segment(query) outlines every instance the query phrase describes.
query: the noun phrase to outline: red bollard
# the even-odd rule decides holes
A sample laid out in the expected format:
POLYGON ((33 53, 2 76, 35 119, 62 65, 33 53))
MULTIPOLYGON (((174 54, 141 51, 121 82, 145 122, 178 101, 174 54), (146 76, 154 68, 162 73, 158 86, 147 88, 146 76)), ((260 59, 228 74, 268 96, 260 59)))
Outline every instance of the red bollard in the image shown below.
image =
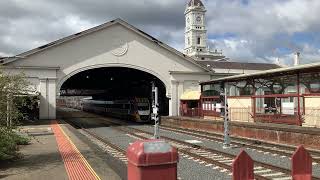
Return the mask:
POLYGON ((292 179, 295 180, 311 180, 312 178, 312 158, 307 150, 301 145, 302 146, 299 146, 292 156, 292 179))
POLYGON ((253 180, 254 178, 254 170, 253 172, 254 163, 250 156, 243 150, 242 150, 240 154, 236 157, 232 164, 233 178, 233 180, 253 180))
POLYGON ((145 140, 143 141, 138 141, 129 146, 127 150, 128 166, 128 180, 172 180, 177 180, 177 170, 178 154, 177 149, 171 146, 163 140, 145 140))

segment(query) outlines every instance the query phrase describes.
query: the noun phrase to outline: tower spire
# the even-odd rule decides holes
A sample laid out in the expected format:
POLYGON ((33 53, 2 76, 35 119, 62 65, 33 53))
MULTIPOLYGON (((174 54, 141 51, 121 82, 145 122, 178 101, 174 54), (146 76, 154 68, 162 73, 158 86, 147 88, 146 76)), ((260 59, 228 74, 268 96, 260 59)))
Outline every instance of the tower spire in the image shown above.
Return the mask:
POLYGON ((219 59, 223 58, 222 53, 218 53, 217 51, 213 52, 211 52, 209 48, 207 46, 207 32, 205 22, 205 16, 206 10, 204 5, 201 0, 190 0, 187 5, 185 12, 185 20, 186 24, 185 29, 185 46, 184 53, 190 56, 194 57, 199 60, 206 60, 219 59))
POLYGON ((188 4, 189 8, 191 6, 203 6, 204 8, 203 2, 202 4, 201 0, 190 0, 188 4))

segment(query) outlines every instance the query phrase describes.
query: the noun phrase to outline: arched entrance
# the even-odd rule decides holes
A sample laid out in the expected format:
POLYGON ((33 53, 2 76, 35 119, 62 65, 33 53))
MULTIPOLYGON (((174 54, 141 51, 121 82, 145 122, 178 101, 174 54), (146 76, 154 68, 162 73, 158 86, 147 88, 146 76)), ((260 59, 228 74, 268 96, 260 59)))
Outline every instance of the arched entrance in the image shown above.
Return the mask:
POLYGON ((160 111, 161 115, 169 115, 169 101, 167 97, 167 88, 164 82, 154 75, 148 72, 134 68, 124 67, 110 66, 106 67, 86 68, 81 71, 69 75, 62 79, 58 86, 59 90, 58 94, 60 95, 59 99, 63 98, 68 99, 71 97, 91 97, 94 99, 112 99, 134 97, 138 97, 151 98, 151 82, 154 81, 159 89, 159 99, 160 111))
POLYGON ((65 81, 66 81, 73 76, 74 76, 79 73, 90 70, 94 69, 103 68, 112 68, 116 67, 133 69, 141 71, 149 74, 155 77, 161 81, 165 87, 166 95, 169 99, 171 96, 171 84, 168 80, 168 78, 161 74, 153 70, 148 69, 144 67, 131 64, 119 63, 108 63, 106 64, 98 64, 82 67, 81 68, 77 67, 76 68, 74 71, 69 72, 58 79, 60 79, 57 83, 57 93, 59 96, 60 90, 61 88, 65 81))

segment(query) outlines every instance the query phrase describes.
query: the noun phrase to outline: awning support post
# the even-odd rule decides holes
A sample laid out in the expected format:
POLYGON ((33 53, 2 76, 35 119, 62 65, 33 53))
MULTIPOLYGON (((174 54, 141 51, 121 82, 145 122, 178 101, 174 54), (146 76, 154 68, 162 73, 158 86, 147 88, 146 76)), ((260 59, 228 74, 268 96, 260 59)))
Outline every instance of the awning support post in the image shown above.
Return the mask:
POLYGON ((298 120, 297 124, 300 126, 302 126, 303 121, 302 123, 301 109, 300 98, 301 97, 300 94, 300 75, 298 71, 297 76, 297 90, 298 98, 297 96, 298 100, 298 104, 297 108, 298 106, 298 112, 297 110, 298 114, 298 120))
POLYGON ((224 94, 223 92, 224 98, 224 113, 225 111, 224 116, 224 139, 223 148, 229 148, 230 146, 230 140, 229 123, 230 118, 229 120, 228 104, 227 93, 227 87, 225 82, 223 85, 224 94))

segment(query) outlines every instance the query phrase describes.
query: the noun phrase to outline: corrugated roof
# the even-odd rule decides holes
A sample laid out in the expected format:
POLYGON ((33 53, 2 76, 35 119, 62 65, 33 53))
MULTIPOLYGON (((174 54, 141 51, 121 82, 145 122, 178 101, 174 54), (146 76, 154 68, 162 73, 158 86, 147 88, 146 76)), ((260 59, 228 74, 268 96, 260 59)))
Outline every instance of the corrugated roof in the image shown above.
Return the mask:
POLYGON ((211 67, 209 68, 224 69, 232 69, 251 70, 266 70, 278 68, 282 68, 280 66, 275 64, 261 63, 245 63, 239 62, 221 61, 199 61, 197 62, 201 64, 204 66, 211 67))
POLYGON ((310 72, 310 70, 315 69, 319 69, 320 71, 320 62, 316 63, 313 63, 301 65, 297 66, 289 67, 274 69, 258 72, 246 74, 237 75, 233 76, 226 77, 199 83, 202 84, 208 84, 216 82, 227 82, 245 79, 252 78, 260 77, 264 77, 273 75, 275 76, 279 75, 292 74, 299 72, 310 72))

